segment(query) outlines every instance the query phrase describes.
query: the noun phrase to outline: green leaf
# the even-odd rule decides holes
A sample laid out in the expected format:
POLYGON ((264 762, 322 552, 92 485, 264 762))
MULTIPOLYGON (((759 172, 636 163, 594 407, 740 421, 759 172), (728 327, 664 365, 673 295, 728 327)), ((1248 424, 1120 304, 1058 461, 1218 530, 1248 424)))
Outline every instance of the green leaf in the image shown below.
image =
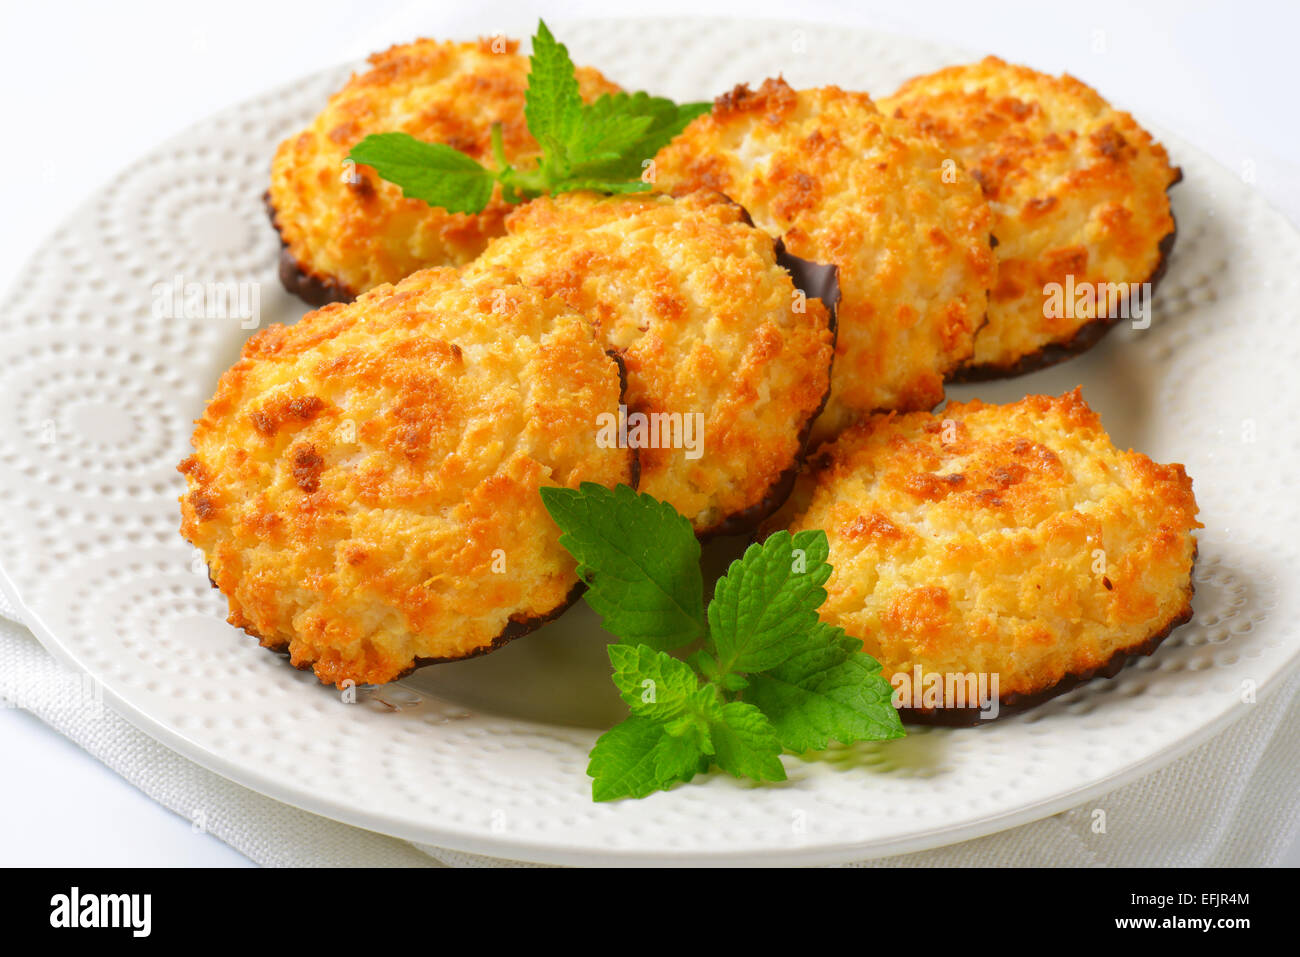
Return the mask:
POLYGON ((711 681, 718 677, 717 661, 706 651, 701 649, 687 657, 687 662, 707 680, 711 681))
POLYGON ((637 153, 636 160, 650 158, 677 135, 694 118, 709 111, 711 105, 706 102, 678 104, 666 98, 653 96, 645 92, 605 94, 583 107, 582 128, 572 144, 575 161, 583 161, 605 150, 620 154, 637 153))
POLYGON ((714 761, 722 769, 736 776, 762 781, 781 781, 786 779, 785 769, 780 760, 781 744, 772 724, 759 708, 751 704, 737 701, 721 705, 714 713, 710 722, 710 731, 715 752, 714 761))
POLYGON ((593 483, 583 483, 579 489, 546 486, 540 490, 546 508, 563 533, 559 540, 578 562, 578 574, 589 587, 585 597, 588 605, 602 617, 604 627, 628 644, 644 644, 655 650, 667 650, 685 645, 705 634, 699 545, 690 523, 670 505, 621 485, 612 490, 593 483))
POLYGON ((696 116, 710 108, 706 103, 679 104, 643 93, 604 95, 584 108, 580 132, 568 151, 569 173, 560 188, 566 189, 592 189, 610 192, 633 192, 651 188, 651 183, 643 183, 639 190, 632 185, 639 182, 650 160, 696 116), (614 190, 612 184, 622 184, 623 188, 614 190))
POLYGON ((663 724, 644 717, 632 716, 599 737, 591 753, 587 773, 593 779, 592 796, 595 801, 606 801, 629 797, 641 798, 657 790, 665 790, 678 782, 691 780, 700 768, 704 755, 694 746, 690 736, 674 737, 667 733, 663 724))
POLYGON ((827 596, 823 586, 830 575, 829 548, 824 531, 801 531, 792 538, 787 531, 778 531, 761 544, 750 545, 742 558, 733 562, 725 576, 718 581, 708 612, 711 639, 721 673, 766 671, 782 663, 800 644, 799 639, 818 624, 817 610, 827 596))
POLYGON ((802 647, 772 671, 751 675, 743 700, 757 706, 770 720, 784 748, 797 753, 825 749, 832 740, 847 744, 862 740, 881 740, 902 737, 904 733, 898 714, 891 701, 892 689, 876 660, 861 651, 861 643, 835 627, 821 622, 807 636, 802 647))
POLYGON ((646 192, 653 190, 653 184, 638 181, 614 181, 599 179, 583 179, 568 179, 560 181, 553 186, 553 193, 570 192, 585 190, 609 194, 628 194, 646 192))
POLYGON ((719 582, 706 614, 702 606, 700 548, 688 521, 667 504, 622 485, 611 489, 585 482, 577 489, 547 487, 540 490, 546 507, 561 530, 560 542, 577 559, 579 576, 589 585, 587 600, 609 629, 627 641, 607 648, 614 683, 632 715, 599 738, 588 766, 594 801, 644 797, 716 766, 727 773, 761 782, 786 780, 781 752, 823 749, 832 741, 882 740, 904 735, 889 686, 875 660, 860 651, 862 643, 817 617, 830 573, 828 538, 822 531, 778 532, 760 545, 752 545, 719 582), (708 641, 686 661, 665 651, 705 635, 708 641))
POLYGON ((696 116, 710 109, 708 103, 679 104, 641 92, 605 94, 589 105, 583 102, 575 68, 565 46, 557 41, 542 20, 533 41, 524 111, 529 131, 542 148, 541 158, 518 169, 507 162, 499 123, 492 130, 493 152, 498 168, 493 171, 444 144, 424 143, 400 132, 370 135, 352 150, 351 159, 374 167, 380 176, 401 186, 405 195, 454 212, 478 213, 488 205, 496 182, 502 183, 502 198, 512 203, 561 192, 588 190, 612 194, 648 192, 653 184, 640 181, 646 163, 696 116))
POLYGON ((637 146, 645 154, 652 157, 662 149, 686 128, 694 119, 711 111, 713 104, 708 101, 698 101, 672 105, 674 109, 660 114, 657 122, 651 124, 637 146))
MULTIPOLYGON (((696 773, 707 772, 710 763, 708 755, 702 751, 699 744, 701 733, 677 736, 666 736, 656 746, 653 753, 655 761, 655 777, 660 783, 660 789, 666 789, 675 783, 690 781, 696 773)), ((706 740, 708 732, 703 732, 706 740)))
POLYGON ((405 133, 393 132, 368 135, 351 149, 348 157, 355 162, 373 167, 382 178, 401 186, 404 197, 418 199, 452 212, 480 213, 491 200, 496 175, 470 157, 444 144, 423 142, 405 133))
POLYGON ((719 677, 718 682, 719 686, 725 691, 730 692, 735 692, 740 691, 748 687, 749 682, 745 676, 735 673, 729 673, 719 677))
POLYGON ((574 65, 564 45, 557 42, 544 22, 539 20, 538 33, 533 37, 528 86, 525 96, 525 117, 530 132, 546 152, 563 156, 578 127, 583 105, 574 65))
POLYGON ((695 673, 687 663, 642 644, 637 645, 613 644, 607 650, 614 671, 612 680, 633 714, 664 721, 681 716, 687 709, 690 697, 699 688, 699 681, 695 673))
MULTIPOLYGON (((696 691, 688 701, 688 712, 679 717, 669 721, 664 726, 666 733, 675 738, 682 738, 689 742, 695 753, 707 759, 714 753, 714 747, 700 692, 696 691)), ((703 767, 707 770, 709 762, 705 760, 703 767)))
POLYGON ((676 104, 669 100, 639 92, 632 94, 623 93, 604 96, 584 109, 582 129, 592 135, 589 143, 584 136, 573 146, 570 158, 574 176, 612 180, 639 179, 649 161, 696 117, 711 109, 708 103, 676 104), (598 111, 608 115, 588 116, 598 111))
POLYGON ((603 94, 593 102, 582 106, 580 120, 567 147, 569 161, 574 165, 590 161, 617 157, 643 137, 655 118, 650 112, 638 109, 641 100, 650 100, 649 94, 620 92, 613 94, 603 94))

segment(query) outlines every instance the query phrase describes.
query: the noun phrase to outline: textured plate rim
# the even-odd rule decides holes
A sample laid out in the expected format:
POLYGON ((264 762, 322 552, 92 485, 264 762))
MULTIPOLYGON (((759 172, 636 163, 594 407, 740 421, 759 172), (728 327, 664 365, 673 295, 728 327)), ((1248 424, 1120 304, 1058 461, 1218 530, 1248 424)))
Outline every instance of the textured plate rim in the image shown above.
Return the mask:
MULTIPOLYGON (((1170 745, 1088 785, 1062 792, 1048 799, 960 825, 938 828, 903 838, 802 849, 723 852, 666 851, 661 853, 571 846, 555 842, 483 839, 433 826, 413 827, 405 821, 315 796, 311 791, 286 787, 250 769, 223 758, 104 688, 104 701, 134 727, 211 772, 285 804, 346 824, 407 841, 511 861, 570 866, 674 866, 678 865, 755 866, 808 866, 840 864, 932 849, 993 834, 1067 810, 1163 768, 1240 720, 1253 707, 1239 702, 1233 708, 1170 745)), ((0 588, 44 647, 66 666, 86 671, 73 652, 63 646, 39 618, 23 605, 7 572, 0 565, 0 588)), ((1295 672, 1300 671, 1299 652, 1258 686, 1261 701, 1295 672)))

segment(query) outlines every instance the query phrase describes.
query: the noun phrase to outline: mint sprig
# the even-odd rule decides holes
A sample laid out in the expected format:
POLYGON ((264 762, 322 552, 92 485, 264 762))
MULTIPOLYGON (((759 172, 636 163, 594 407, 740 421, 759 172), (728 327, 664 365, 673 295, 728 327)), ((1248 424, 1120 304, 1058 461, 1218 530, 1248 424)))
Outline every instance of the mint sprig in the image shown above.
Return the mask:
POLYGON ((898 714, 891 703, 892 687, 884 677, 876 660, 861 651, 861 643, 837 628, 820 621, 800 647, 776 668, 751 676, 744 697, 768 715, 784 748, 795 753, 825 749, 831 741, 878 740, 902 736, 898 714), (890 707, 881 709, 882 701, 890 707))
POLYGON ((706 633, 700 565, 700 548, 689 521, 668 504, 638 494, 625 484, 612 489, 586 482, 578 489, 542 487, 543 504, 563 531, 559 541, 578 562, 578 575, 588 586, 586 603, 603 618, 604 627, 627 642, 644 644, 654 649, 668 650, 691 643, 706 633))
POLYGON ((490 202, 496 177, 471 157, 445 144, 423 142, 405 133, 392 132, 370 135, 354 146, 348 157, 355 162, 372 166, 385 178, 402 186, 404 195, 456 213, 478 213, 490 202))
POLYGON ((777 532, 732 563, 704 612, 699 545, 688 521, 665 503, 621 485, 613 490, 586 482, 577 489, 543 488, 543 501, 562 531, 560 541, 579 562, 579 575, 590 585, 587 600, 621 642, 608 646, 614 683, 632 715, 599 738, 591 753, 588 771, 594 801, 641 797, 689 780, 711 766, 755 781, 782 781, 786 776, 780 753, 825 749, 830 743, 899 738, 904 733, 878 662, 860 650, 862 643, 817 618, 831 571, 828 542, 823 531, 777 532), (702 646, 685 661, 666 652, 699 641, 702 646))
POLYGON ((352 148, 348 159, 371 167, 384 179, 401 186, 403 195, 457 213, 479 213, 487 206, 499 181, 505 201, 517 204, 543 195, 586 189, 609 193, 642 192, 653 187, 642 179, 643 165, 697 116, 709 110, 708 102, 680 104, 642 92, 605 94, 590 104, 582 102, 574 64, 563 44, 559 43, 541 20, 534 38, 524 112, 528 129, 541 148, 541 157, 525 167, 516 167, 507 160, 499 122, 492 127, 493 166, 487 166, 445 144, 425 143, 404 132, 371 133, 352 148))

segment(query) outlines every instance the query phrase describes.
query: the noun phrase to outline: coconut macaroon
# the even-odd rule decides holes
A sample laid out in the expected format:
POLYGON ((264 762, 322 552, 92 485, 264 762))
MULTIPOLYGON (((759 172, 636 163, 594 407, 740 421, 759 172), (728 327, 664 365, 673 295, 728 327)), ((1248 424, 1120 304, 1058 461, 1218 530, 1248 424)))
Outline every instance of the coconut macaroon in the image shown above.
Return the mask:
POLYGON ((795 256, 838 266, 842 296, 832 392, 827 408, 814 428, 814 442, 829 437, 861 414, 884 409, 929 409, 942 400, 944 376, 971 355, 975 330, 983 323, 996 269, 990 237, 992 218, 977 183, 942 150, 909 133, 905 125, 879 113, 868 96, 831 87, 796 92, 780 79, 766 81, 756 92, 742 86, 717 100, 711 113, 698 118, 655 158, 658 187, 666 191, 705 187, 719 190, 746 207, 760 227, 779 237, 795 256))
POLYGON ((349 305, 330 305, 289 326, 274 325, 249 339, 238 362, 224 374, 193 435, 194 453, 180 466, 189 487, 182 500, 182 534, 206 556, 211 578, 229 600, 230 621, 327 682, 388 682, 419 664, 484 654, 562 611, 577 596, 579 578, 537 491, 542 485, 635 484, 635 451, 596 444, 594 418, 602 409, 617 413, 623 392, 620 367, 593 335, 587 322, 558 301, 488 274, 466 283, 454 269, 421 270, 396 286, 380 286, 349 305))
POLYGON ((801 458, 809 425, 827 398, 834 340, 833 315, 820 300, 803 296, 779 261, 772 238, 751 224, 743 209, 719 194, 704 192, 678 197, 642 194, 605 197, 583 192, 536 199, 508 217, 508 236, 495 240, 467 271, 504 270, 519 281, 563 300, 592 321, 605 346, 621 356, 627 371, 627 429, 606 418, 602 440, 640 446, 641 490, 672 504, 702 534, 749 529, 784 500, 801 458))
POLYGON ((1034 395, 1011 404, 951 403, 939 414, 873 415, 819 451, 781 524, 793 530, 824 528, 829 540, 832 572, 820 616, 860 639, 897 687, 944 689, 932 701, 904 697, 914 716, 949 724, 972 719, 972 700, 955 698, 973 675, 986 678, 1004 712, 1031 705, 1098 674, 1113 675, 1131 655, 1149 654, 1171 629, 1190 619, 1197 505, 1182 465, 1161 465, 1136 452, 1118 452, 1077 389, 1058 398, 1034 395))
POLYGON ((880 100, 880 108, 932 139, 968 167, 979 180, 996 215, 998 281, 992 295, 988 323, 977 335, 974 354, 957 378, 970 380, 1017 374, 1052 364, 1093 345, 1119 318, 1148 318, 1131 314, 1150 308, 1149 291, 1161 274, 1176 231, 1166 190, 1182 177, 1161 146, 1127 113, 1112 108, 1096 91, 1071 76, 1054 77, 990 57, 976 64, 948 68, 907 82, 893 96, 880 100), (1068 302, 1059 293, 1069 285, 1068 302))
MULTIPOLYGON (((497 38, 473 43, 440 42, 424 39, 372 55, 370 71, 353 76, 306 129, 286 139, 275 153, 267 202, 283 244, 281 278, 287 288, 314 305, 351 299, 376 285, 397 281, 422 267, 460 265, 476 257, 491 237, 501 234, 509 205, 502 198, 499 184, 489 205, 479 214, 452 213, 403 196, 400 186, 382 180, 372 168, 348 162, 350 149, 370 133, 404 132, 426 142, 445 143, 482 162, 491 159, 491 126, 501 123, 506 156, 514 164, 526 163, 541 152, 525 126, 524 105, 530 61, 517 53, 517 42, 497 38)), ((577 69, 580 90, 586 101, 618 89, 593 69, 577 69)))

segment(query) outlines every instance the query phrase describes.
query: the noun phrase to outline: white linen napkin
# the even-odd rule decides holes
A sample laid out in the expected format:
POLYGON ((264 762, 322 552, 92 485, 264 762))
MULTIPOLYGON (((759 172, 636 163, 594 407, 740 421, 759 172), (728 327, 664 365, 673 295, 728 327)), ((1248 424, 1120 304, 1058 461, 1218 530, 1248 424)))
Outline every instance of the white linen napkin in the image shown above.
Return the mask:
MULTIPOLYGON (((1300 676, 1298 672, 1255 705, 1253 711, 1219 736, 1161 770, 1083 806, 1009 831, 934 850, 862 862, 853 866, 1272 866, 1300 831, 1300 676), (1093 833, 1095 809, 1105 810, 1106 833, 1093 833)), ((25 689, 58 687, 76 677, 42 648, 0 593, 0 700, 29 710, 162 805, 190 821, 202 807, 204 828, 254 861, 266 866, 516 866, 520 863, 419 845, 342 824, 276 801, 212 773, 158 743, 107 708, 98 713, 72 701, 64 708, 55 697, 30 695, 25 689)))

